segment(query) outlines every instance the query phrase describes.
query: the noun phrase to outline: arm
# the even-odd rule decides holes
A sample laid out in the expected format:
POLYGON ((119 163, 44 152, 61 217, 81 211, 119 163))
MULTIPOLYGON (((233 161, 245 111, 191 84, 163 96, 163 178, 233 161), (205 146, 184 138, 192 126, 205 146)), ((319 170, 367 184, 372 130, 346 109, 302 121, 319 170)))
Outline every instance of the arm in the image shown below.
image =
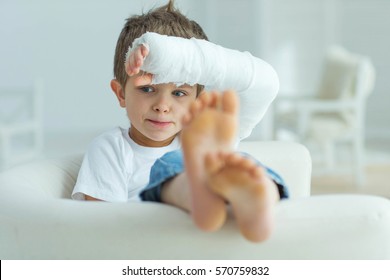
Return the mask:
POLYGON ((277 75, 273 68, 266 62, 247 53, 225 48, 207 41, 192 38, 190 39, 161 35, 154 33, 146 33, 134 41, 133 46, 129 51, 126 60, 126 68, 129 75, 137 73, 129 65, 136 65, 138 69, 153 74, 152 83, 156 84, 172 82, 178 84, 199 84, 204 85, 209 89, 215 89, 220 91, 226 89, 235 89, 240 95, 240 130, 239 135, 240 139, 247 137, 264 115, 268 107, 275 97, 279 88, 279 83, 277 75))

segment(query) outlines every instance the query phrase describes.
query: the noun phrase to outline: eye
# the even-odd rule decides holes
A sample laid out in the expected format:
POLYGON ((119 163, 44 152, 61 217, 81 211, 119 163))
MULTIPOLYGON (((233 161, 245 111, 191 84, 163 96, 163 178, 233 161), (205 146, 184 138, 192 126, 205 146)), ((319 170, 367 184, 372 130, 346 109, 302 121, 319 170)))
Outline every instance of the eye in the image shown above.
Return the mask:
POLYGON ((141 86, 143 87, 139 87, 139 90, 145 93, 151 93, 155 91, 153 87, 149 86, 141 86))
POLYGON ((179 97, 186 96, 187 94, 187 92, 179 90, 175 90, 177 91, 173 91, 172 94, 177 97, 179 97))

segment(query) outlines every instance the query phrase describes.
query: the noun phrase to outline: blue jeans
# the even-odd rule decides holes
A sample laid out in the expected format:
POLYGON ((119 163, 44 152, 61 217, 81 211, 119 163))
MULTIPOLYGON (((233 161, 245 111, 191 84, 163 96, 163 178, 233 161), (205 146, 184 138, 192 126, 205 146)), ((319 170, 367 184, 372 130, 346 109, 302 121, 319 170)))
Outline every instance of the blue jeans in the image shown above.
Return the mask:
MULTIPOLYGON (((149 182, 145 189, 141 192, 140 196, 143 201, 150 201, 161 202, 161 190, 164 183, 178 175, 184 171, 183 155, 181 150, 176 150, 167 153, 160 158, 156 160, 154 164, 151 169, 150 175, 149 182)), ((269 168, 263 165, 258 161, 254 158, 248 154, 239 152, 240 154, 255 161, 258 166, 262 166, 266 171, 267 175, 273 180, 277 187, 279 193, 280 199, 288 198, 288 189, 283 180, 276 172, 269 168)))

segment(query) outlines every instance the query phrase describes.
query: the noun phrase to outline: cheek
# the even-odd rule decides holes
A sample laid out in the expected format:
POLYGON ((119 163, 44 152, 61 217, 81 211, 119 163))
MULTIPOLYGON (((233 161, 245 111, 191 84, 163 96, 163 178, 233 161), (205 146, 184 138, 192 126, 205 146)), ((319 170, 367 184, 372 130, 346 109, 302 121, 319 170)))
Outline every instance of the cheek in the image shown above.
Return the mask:
POLYGON ((177 114, 181 116, 184 116, 189 110, 190 105, 192 104, 193 100, 189 101, 179 104, 179 106, 177 106, 177 114))
POLYGON ((126 108, 127 114, 130 120, 133 121, 140 119, 141 116, 143 111, 144 111, 142 102, 138 102, 136 99, 132 98, 128 98, 126 101, 126 108))

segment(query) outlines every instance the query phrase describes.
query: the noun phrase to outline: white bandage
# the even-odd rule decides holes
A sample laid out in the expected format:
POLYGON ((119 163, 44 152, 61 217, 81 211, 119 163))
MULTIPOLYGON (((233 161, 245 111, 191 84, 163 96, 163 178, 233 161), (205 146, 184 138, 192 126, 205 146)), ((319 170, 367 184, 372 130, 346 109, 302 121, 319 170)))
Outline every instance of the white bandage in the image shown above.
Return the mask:
POLYGON ((204 85, 209 88, 220 90, 229 89, 234 89, 238 91, 246 90, 251 84, 253 80, 254 71, 253 58, 251 54, 247 52, 242 52, 225 48, 207 41, 193 38, 188 39, 163 35, 155 33, 147 32, 133 42, 132 48, 129 49, 128 54, 134 49, 143 44, 149 48, 149 52, 140 70, 153 74, 152 84, 166 83, 187 84, 199 84, 204 85))

